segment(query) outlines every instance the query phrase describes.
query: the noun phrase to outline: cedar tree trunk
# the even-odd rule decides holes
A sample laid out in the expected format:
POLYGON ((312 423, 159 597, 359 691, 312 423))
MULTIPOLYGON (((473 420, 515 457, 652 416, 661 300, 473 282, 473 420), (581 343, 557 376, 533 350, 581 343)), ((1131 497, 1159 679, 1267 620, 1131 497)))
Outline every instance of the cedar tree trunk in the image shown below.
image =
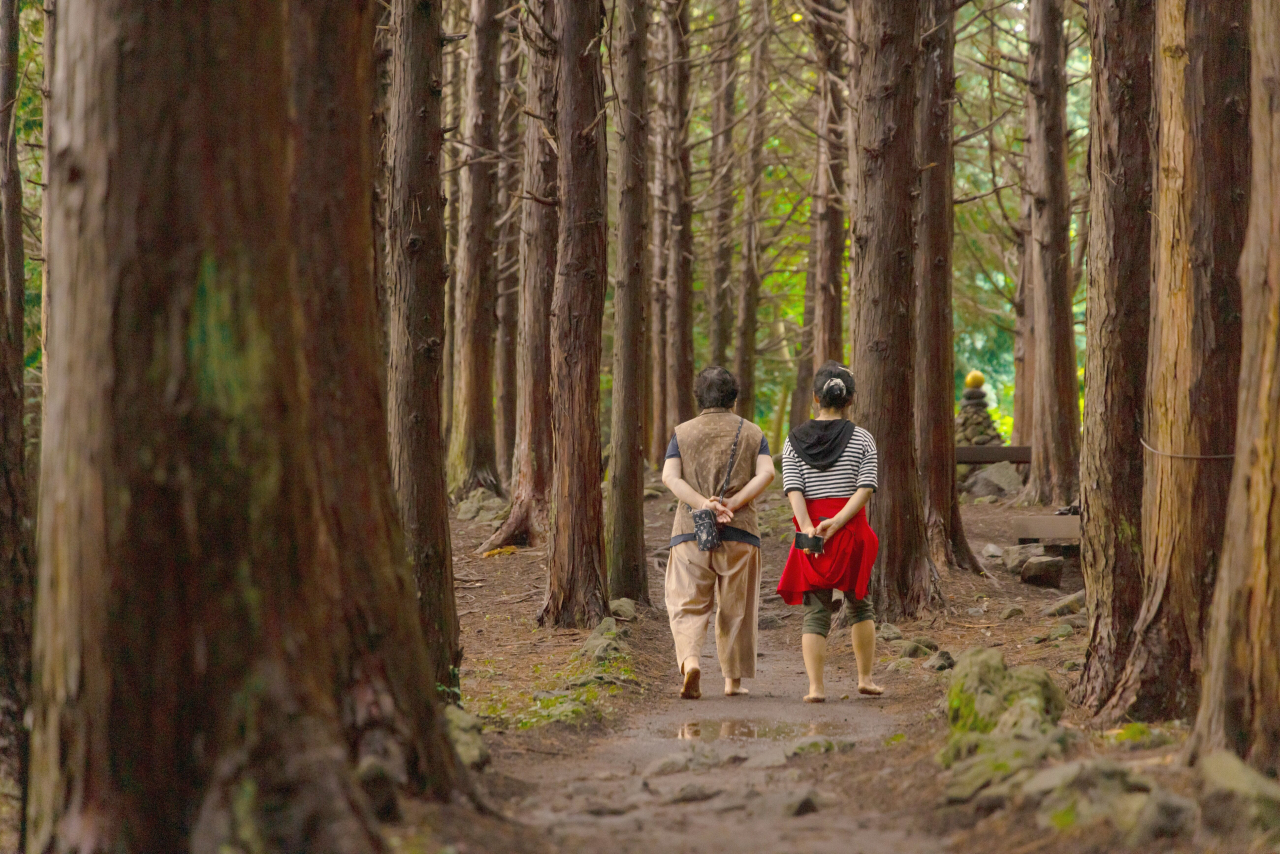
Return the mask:
POLYGON ((716 13, 718 26, 723 27, 713 60, 711 150, 710 160, 714 210, 711 226, 713 266, 710 282, 706 284, 710 349, 708 364, 724 366, 732 329, 732 312, 730 304, 733 253, 732 220, 735 206, 733 128, 736 113, 739 35, 739 0, 720 0, 716 13))
MULTIPOLYGON (((370 5, 290 3, 288 46, 280 4, 188 2, 166 10, 135 0, 84 0, 61 9, 57 81, 79 80, 76 99, 56 92, 53 138, 68 141, 51 169, 50 286, 59 309, 51 319, 51 389, 42 451, 44 483, 34 660, 30 850, 220 851, 252 838, 263 851, 374 852, 386 850, 349 762, 359 727, 375 712, 409 728, 408 775, 440 796, 452 790, 458 770, 439 723, 420 621, 402 594, 408 578, 383 463, 352 477, 356 465, 322 460, 336 450, 320 437, 328 393, 346 404, 378 396, 368 192, 372 189, 367 128, 372 91, 370 5), (324 338, 362 356, 339 372, 317 374, 306 353, 324 338), (293 71, 298 104, 321 92, 335 112, 301 116, 293 128, 285 71, 293 71), (296 222, 288 208, 295 174, 298 186, 324 180, 322 211, 299 198, 296 222), (310 329, 315 299, 335 299, 343 311, 325 318, 339 329, 310 329), (317 243, 328 245, 325 261, 294 265, 317 243), (291 245, 291 231, 323 222, 323 231, 291 245), (237 73, 226 74, 225 56, 236 56, 237 73), (380 494, 381 511, 358 499, 380 494), (351 501, 351 508, 332 508, 333 495, 351 501)), ((376 461, 383 433, 371 427, 360 446, 340 451, 376 461)))
POLYGON ((607 156, 602 63, 598 47, 604 20, 600 0, 556 0, 556 36, 562 58, 557 73, 560 206, 561 210, 557 268, 551 308, 552 428, 555 451, 547 597, 538 622, 555 626, 593 626, 608 614, 605 587, 599 405, 599 380, 604 305, 606 289, 607 156))
POLYGON ((617 8, 620 68, 616 71, 622 121, 619 144, 618 278, 614 287, 613 384, 611 439, 606 528, 610 599, 626 598, 649 603, 644 533, 644 433, 645 313, 648 294, 646 240, 647 192, 647 36, 649 8, 645 0, 630 0, 617 8))
MULTIPOLYGON (((18 0, 0 0, 0 121, 3 161, 0 165, 0 214, 4 283, 4 308, 0 333, 0 473, 4 487, 0 492, 0 671, 0 731, 9 767, 17 771, 17 783, 25 798, 29 758, 29 733, 22 720, 30 699, 32 594, 31 539, 27 521, 30 515, 25 456, 24 312, 25 292, 24 255, 22 236, 22 187, 17 162, 17 145, 13 119, 18 77, 18 0)), ((20 815, 20 832, 25 826, 25 809, 20 815)))
POLYGON ((477 549, 481 552, 512 544, 540 546, 548 535, 548 513, 553 453, 551 404, 551 305, 555 280, 559 224, 557 134, 557 86, 558 47, 548 33, 554 31, 557 11, 554 0, 536 0, 521 21, 526 73, 527 120, 525 124, 520 239, 520 306, 517 336, 517 410, 510 514, 496 532, 477 549))
POLYGON ((450 494, 456 501, 478 487, 502 493, 497 466, 493 390, 493 364, 498 290, 496 260, 501 29, 502 0, 471 0, 470 56, 467 68, 465 132, 465 169, 462 178, 462 210, 458 253, 454 340, 455 354, 447 475, 450 494))
POLYGON ((693 381, 694 371, 693 336, 693 239, 691 185, 692 166, 689 145, 690 99, 689 0, 665 0, 668 12, 667 20, 671 47, 671 88, 668 94, 669 153, 668 202, 670 215, 669 256, 667 274, 667 418, 671 428, 694 417, 693 381))
POLYGON ((1086 317, 1088 342, 1081 470, 1081 552, 1090 618, 1090 640, 1074 698, 1095 713, 1112 691, 1131 649, 1133 623, 1142 602, 1142 558, 1143 410, 1145 399, 1151 280, 1150 233, 1152 155, 1150 144, 1151 58, 1154 41, 1154 5, 1146 0, 1095 0, 1089 7, 1093 84, 1090 144, 1091 173, 1089 274, 1086 317))
POLYGON ((1280 107, 1276 85, 1280 78, 1280 4, 1273 0, 1252 0, 1252 42, 1251 111, 1252 161, 1251 210, 1240 268, 1244 324, 1237 454, 1228 507, 1224 545, 1208 627, 1205 674, 1199 713, 1192 739, 1193 754, 1223 747, 1234 751, 1266 774, 1280 770, 1280 617, 1280 409, 1280 107))
POLYGON ((1080 423, 1069 247, 1070 199, 1066 170, 1066 93, 1063 0, 1030 0, 1028 7, 1029 46, 1027 112, 1027 179, 1031 197, 1030 231, 1026 241, 1027 291, 1034 294, 1035 349, 1031 473, 1024 495, 1034 503, 1070 504, 1077 498, 1080 436, 1080 423))
POLYGON ((735 325, 735 373, 740 387, 736 410, 741 417, 755 421, 755 373, 758 301, 761 282, 761 251, 760 242, 761 194, 765 132, 764 101, 768 94, 767 66, 770 34, 770 0, 751 0, 751 47, 747 97, 746 163, 743 178, 743 271, 737 298, 735 325))
POLYGON ((456 687, 461 650, 454 592, 441 425, 442 369, 447 355, 443 347, 447 274, 445 262, 444 199, 439 166, 441 155, 441 87, 436 85, 442 68, 439 3, 421 4, 398 0, 393 4, 391 86, 388 98, 389 120, 387 239, 388 249, 388 429, 392 476, 405 534, 406 549, 414 572, 426 637, 436 653, 436 683, 456 687))
POLYGON ((1011 445, 1030 445, 1034 420, 1036 345, 1034 317, 1035 295, 1029 280, 1030 270, 1028 256, 1030 212, 1030 196, 1024 193, 1017 237, 1019 264, 1014 306, 1015 317, 1013 423, 1009 441, 1011 445))
MULTIPOLYGON (((810 418, 813 394, 812 387, 815 369, 813 349, 814 297, 817 260, 817 253, 812 249, 808 252, 803 311, 803 325, 800 332, 800 342, 796 362, 796 378, 792 393, 789 415, 789 428, 793 430, 810 418)), ((818 219, 810 217, 810 247, 814 245, 820 223, 818 219)), ((781 446, 771 449, 776 454, 781 453, 781 446)))
POLYGON ((816 368, 829 360, 844 361, 842 329, 846 234, 844 202, 846 153, 844 144, 845 106, 840 77, 844 72, 841 60, 844 50, 839 25, 839 16, 830 0, 816 0, 811 10, 814 17, 813 31, 818 79, 817 91, 819 99, 817 150, 816 188, 811 206, 811 215, 819 219, 816 231, 816 267, 813 340, 813 363, 816 368))
POLYGON ((502 90, 500 97, 500 160, 498 170, 498 209, 499 215, 497 264, 498 284, 495 381, 495 396, 497 400, 496 447, 498 470, 504 486, 511 486, 518 402, 517 363, 519 287, 519 197, 520 193, 519 120, 523 99, 519 89, 521 50, 516 30, 503 33, 502 90))
POLYGON ((655 104, 651 114, 654 118, 653 173, 650 198, 652 228, 650 238, 652 258, 649 328, 650 356, 650 465, 659 471, 664 463, 665 454, 674 425, 668 418, 667 400, 667 286, 670 236, 669 187, 672 171, 670 162, 671 134, 669 99, 671 75, 670 29, 665 15, 666 1, 661 0, 662 15, 653 36, 655 60, 659 69, 654 76, 655 104))
POLYGON ((983 572, 968 543, 958 511, 955 456, 954 379, 954 334, 952 308, 953 174, 951 103, 954 97, 954 25, 953 0, 930 0, 920 7, 921 57, 916 131, 921 184, 918 200, 918 227, 915 259, 917 283, 915 406, 915 429, 929 554, 935 566, 983 572))
POLYGON ((868 516, 881 541, 872 594, 882 619, 914 618, 930 601, 932 567, 928 552, 914 441, 914 364, 913 189, 917 184, 913 139, 917 10, 914 3, 888 4, 873 0, 851 0, 849 9, 851 45, 850 85, 853 135, 849 141, 852 206, 851 334, 856 392, 854 420, 871 432, 878 445, 881 488, 871 503, 868 516))
POLYGON ((1142 521, 1144 584, 1142 604, 1133 629, 1134 644, 1122 675, 1101 713, 1104 723, 1121 719, 1162 720, 1188 717, 1196 712, 1204 659, 1204 631, 1221 549, 1232 474, 1232 458, 1205 458, 1232 453, 1235 435, 1241 339, 1241 293, 1237 270, 1248 215, 1249 167, 1248 4, 1225 4, 1204 0, 1163 0, 1156 4, 1154 85, 1156 109, 1151 317, 1145 416, 1145 469, 1142 521))

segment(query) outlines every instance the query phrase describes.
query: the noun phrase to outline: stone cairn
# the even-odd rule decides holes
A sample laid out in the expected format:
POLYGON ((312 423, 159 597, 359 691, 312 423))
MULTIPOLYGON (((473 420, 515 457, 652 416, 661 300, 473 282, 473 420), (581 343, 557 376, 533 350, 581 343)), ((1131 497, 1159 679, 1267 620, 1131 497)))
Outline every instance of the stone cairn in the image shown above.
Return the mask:
MULTIPOLYGON (((975 370, 969 373, 965 380, 965 389, 962 394, 962 401, 955 423, 955 440, 957 445, 1001 445, 1005 442, 988 410, 988 396, 984 389, 985 377, 981 372, 975 370)), ((959 478, 962 482, 977 467, 968 465, 958 465, 957 472, 959 478)))

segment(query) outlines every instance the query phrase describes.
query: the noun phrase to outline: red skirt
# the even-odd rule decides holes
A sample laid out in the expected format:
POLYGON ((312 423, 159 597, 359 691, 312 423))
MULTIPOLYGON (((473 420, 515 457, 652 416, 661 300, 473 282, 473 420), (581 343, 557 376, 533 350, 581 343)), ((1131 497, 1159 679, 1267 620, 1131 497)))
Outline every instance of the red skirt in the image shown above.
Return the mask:
MULTIPOLYGON (((878 550, 878 538, 867 522, 865 507, 846 525, 824 543, 824 552, 819 555, 810 555, 792 545, 776 592, 787 604, 798 605, 802 603, 804 593, 811 590, 841 590, 859 600, 866 597, 872 569, 878 550)), ((849 498, 824 498, 805 501, 810 518, 815 524, 823 518, 834 518, 848 503, 849 498)), ((793 516, 793 523, 799 532, 799 526, 793 516)))

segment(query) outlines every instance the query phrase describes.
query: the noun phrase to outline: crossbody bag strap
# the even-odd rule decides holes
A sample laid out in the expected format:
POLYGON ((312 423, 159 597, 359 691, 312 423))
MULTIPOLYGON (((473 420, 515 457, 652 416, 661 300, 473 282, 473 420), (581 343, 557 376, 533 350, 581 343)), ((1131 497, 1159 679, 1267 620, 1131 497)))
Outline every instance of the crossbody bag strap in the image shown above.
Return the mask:
POLYGON ((732 471, 736 461, 740 436, 745 422, 745 418, 740 418, 740 420, 733 444, 728 468, 725 479, 719 494, 719 498, 723 499, 731 481, 732 471))

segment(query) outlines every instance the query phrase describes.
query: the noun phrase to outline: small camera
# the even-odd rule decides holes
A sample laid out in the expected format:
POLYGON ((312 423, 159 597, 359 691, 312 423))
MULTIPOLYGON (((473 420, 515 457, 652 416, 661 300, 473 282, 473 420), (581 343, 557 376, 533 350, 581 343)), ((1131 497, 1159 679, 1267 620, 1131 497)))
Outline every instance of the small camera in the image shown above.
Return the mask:
POLYGON ((796 533, 794 543, 796 548, 808 551, 815 554, 820 554, 823 552, 824 538, 817 535, 809 535, 802 533, 796 533))

